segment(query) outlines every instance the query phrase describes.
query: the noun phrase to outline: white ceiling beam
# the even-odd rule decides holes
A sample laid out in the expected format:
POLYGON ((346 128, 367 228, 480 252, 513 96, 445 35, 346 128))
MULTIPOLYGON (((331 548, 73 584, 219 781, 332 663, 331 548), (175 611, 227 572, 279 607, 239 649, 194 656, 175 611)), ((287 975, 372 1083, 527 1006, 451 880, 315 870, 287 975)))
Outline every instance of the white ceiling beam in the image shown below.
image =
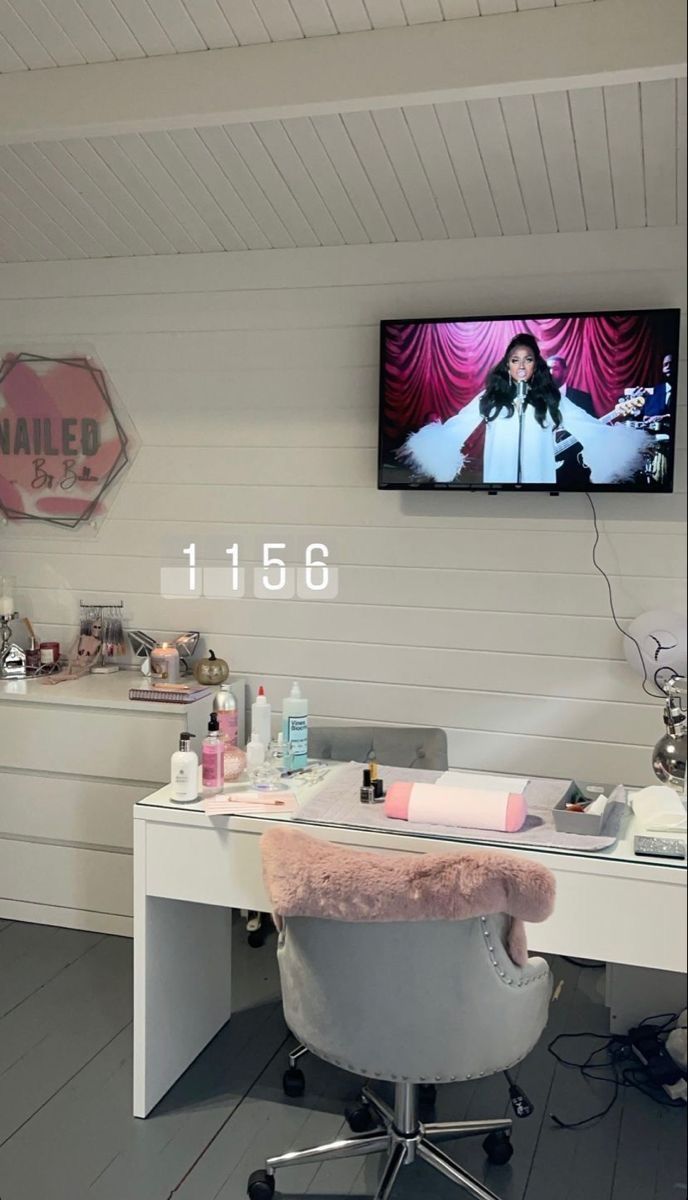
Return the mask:
POLYGON ((484 17, 224 49, 0 75, 0 142, 12 143, 213 125, 510 95, 676 77, 685 74, 685 0, 600 0, 593 4, 576 4, 484 17))

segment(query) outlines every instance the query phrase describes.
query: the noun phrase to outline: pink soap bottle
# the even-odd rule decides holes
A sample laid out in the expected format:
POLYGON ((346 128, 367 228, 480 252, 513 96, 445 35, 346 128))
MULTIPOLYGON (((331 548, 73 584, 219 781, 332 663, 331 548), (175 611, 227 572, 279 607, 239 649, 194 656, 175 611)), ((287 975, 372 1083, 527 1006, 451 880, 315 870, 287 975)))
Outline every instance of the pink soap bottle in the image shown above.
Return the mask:
POLYGON ((224 742, 221 738, 217 713, 211 712, 208 727, 208 735, 202 742, 202 785, 205 794, 209 795, 216 794, 222 791, 224 779, 224 742))

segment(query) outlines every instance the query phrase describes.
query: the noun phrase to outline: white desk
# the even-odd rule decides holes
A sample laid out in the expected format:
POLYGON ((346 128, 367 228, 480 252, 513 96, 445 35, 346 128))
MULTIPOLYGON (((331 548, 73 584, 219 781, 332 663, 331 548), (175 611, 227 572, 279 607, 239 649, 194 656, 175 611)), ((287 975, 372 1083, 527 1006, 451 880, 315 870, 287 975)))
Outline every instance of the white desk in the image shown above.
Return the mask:
MULTIPOLYGON (((134 934, 135 938, 134 1011, 134 1115, 145 1117, 231 1015, 230 908, 268 911, 270 906, 262 878, 259 843, 261 834, 277 819, 249 817, 206 817, 199 802, 181 807, 170 800, 170 788, 164 788, 134 805, 134 934)), ((557 877, 557 900, 554 913, 545 923, 529 927, 531 949, 679 973, 686 972, 686 866, 667 860, 633 858, 632 823, 612 850, 594 853, 504 848, 509 853, 522 854, 549 867, 557 877)), ((419 852, 456 849, 465 842, 300 822, 298 827, 324 839, 361 847, 419 852)), ((303 799, 312 794, 312 785, 298 790, 303 799)))

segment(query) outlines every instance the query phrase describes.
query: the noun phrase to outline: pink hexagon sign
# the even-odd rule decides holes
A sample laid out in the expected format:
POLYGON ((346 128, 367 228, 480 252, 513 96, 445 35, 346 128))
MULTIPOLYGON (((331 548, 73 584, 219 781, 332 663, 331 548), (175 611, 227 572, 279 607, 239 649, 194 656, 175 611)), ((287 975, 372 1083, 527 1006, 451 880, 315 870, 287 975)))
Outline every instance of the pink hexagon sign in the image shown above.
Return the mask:
POLYGON ((45 521, 72 528, 107 511, 103 497, 131 460, 131 439, 114 409, 103 370, 87 357, 52 358, 30 353, 6 354, 0 365, 0 509, 8 519, 45 521))

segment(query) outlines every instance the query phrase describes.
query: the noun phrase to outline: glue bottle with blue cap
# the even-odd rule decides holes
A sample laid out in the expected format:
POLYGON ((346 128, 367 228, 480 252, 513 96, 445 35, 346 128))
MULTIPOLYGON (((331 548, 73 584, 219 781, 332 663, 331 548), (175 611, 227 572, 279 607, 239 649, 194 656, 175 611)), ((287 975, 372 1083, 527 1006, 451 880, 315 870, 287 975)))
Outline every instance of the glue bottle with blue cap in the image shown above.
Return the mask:
POLYGON ((283 702, 282 717, 282 725, 283 741, 291 747, 290 768, 293 771, 305 769, 308 764, 308 701, 302 694, 299 683, 295 681, 288 696, 283 702))

